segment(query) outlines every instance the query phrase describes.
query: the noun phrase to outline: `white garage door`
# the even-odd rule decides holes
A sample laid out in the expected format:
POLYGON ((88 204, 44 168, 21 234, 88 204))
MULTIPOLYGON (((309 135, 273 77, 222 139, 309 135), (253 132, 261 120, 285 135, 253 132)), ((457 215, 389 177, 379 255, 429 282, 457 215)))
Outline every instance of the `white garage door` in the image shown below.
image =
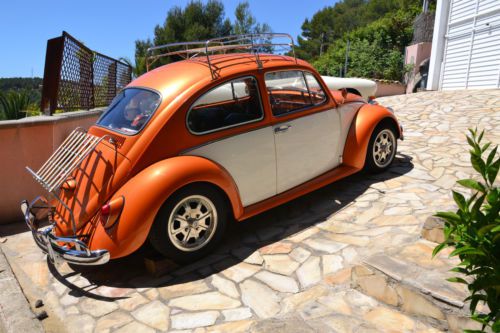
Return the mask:
POLYGON ((500 0, 451 0, 446 43, 441 74, 441 89, 445 90, 471 88, 500 88, 500 0))

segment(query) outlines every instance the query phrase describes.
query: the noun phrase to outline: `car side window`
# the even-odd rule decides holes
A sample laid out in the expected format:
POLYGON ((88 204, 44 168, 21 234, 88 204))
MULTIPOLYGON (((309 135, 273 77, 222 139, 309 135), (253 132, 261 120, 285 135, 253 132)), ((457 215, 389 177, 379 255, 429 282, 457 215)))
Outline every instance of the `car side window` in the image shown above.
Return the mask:
POLYGON ((273 115, 279 116, 315 105, 320 104, 325 101, 326 96, 323 90, 314 76, 310 73, 296 70, 286 71, 268 72, 265 76, 265 81, 269 97, 273 115))
POLYGON ((190 131, 197 134, 201 134, 242 124, 258 120, 263 118, 263 112, 259 94, 257 80, 253 77, 245 77, 226 82, 220 85, 206 93, 196 100, 191 107, 187 117, 187 124, 190 131))
POLYGON ((323 89, 313 74, 308 72, 304 72, 304 73, 309 90, 311 98, 314 105, 322 104, 326 99, 326 97, 325 93, 323 89))

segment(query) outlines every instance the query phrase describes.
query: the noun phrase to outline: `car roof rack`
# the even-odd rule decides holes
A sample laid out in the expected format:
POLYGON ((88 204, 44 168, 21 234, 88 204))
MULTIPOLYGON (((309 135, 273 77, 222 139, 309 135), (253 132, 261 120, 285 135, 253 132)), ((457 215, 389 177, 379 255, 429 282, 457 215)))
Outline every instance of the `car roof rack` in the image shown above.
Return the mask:
POLYGON ((207 63, 211 73, 212 79, 216 79, 216 69, 211 61, 210 56, 214 54, 226 54, 232 52, 245 50, 255 55, 255 60, 260 69, 262 65, 259 54, 266 53, 272 53, 278 48, 287 48, 292 54, 296 64, 297 62, 294 47, 294 41, 290 34, 284 33, 257 33, 255 34, 243 34, 220 37, 209 39, 202 41, 179 42, 155 46, 147 49, 146 56, 146 68, 148 72, 151 66, 158 60, 165 57, 176 56, 180 57, 182 60, 191 59, 202 55, 206 56, 207 63))

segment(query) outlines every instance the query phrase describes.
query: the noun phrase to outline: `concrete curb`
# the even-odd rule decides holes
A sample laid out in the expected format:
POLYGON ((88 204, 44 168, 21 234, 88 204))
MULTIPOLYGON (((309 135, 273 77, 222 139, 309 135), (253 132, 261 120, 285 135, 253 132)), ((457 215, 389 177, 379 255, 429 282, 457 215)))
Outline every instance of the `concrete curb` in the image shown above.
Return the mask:
POLYGON ((31 309, 13 272, 0 246, 0 333, 7 333, 28 332, 32 333, 45 332, 41 324, 35 316, 31 309))

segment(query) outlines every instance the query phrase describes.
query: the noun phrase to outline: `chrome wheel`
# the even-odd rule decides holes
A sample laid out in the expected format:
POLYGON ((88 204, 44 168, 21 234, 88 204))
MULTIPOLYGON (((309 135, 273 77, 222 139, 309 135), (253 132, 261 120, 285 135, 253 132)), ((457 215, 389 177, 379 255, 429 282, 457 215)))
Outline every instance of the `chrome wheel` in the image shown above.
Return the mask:
POLYGON ((394 157, 395 153, 395 147, 396 139, 394 133, 388 129, 384 129, 378 133, 373 145, 373 149, 372 154, 375 165, 380 168, 384 168, 388 166, 392 161, 394 157))
POLYGON ((183 251, 190 252, 198 250, 207 244, 213 236, 217 227, 217 211, 212 201, 206 197, 201 195, 193 195, 183 199, 175 206, 170 215, 168 222, 168 226, 167 230, 169 239, 175 247, 183 251))

